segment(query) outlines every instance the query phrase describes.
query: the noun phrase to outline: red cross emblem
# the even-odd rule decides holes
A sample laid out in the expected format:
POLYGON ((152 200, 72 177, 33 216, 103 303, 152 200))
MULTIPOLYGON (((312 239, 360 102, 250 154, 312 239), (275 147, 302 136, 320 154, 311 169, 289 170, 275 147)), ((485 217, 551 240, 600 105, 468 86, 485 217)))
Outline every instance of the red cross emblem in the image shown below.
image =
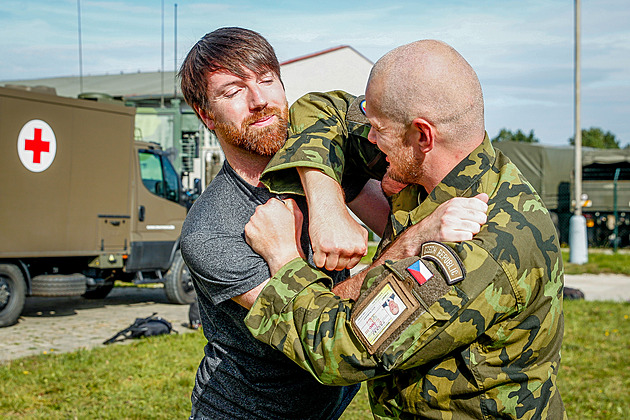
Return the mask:
POLYGON ((41 172, 47 169, 53 163, 56 153, 56 137, 51 127, 44 120, 31 120, 24 125, 20 131, 17 144, 19 158, 24 166, 31 172, 41 172))
POLYGON ((42 140, 42 128, 34 128, 34 139, 25 139, 25 150, 32 151, 33 153, 33 163, 41 163, 41 152, 49 152, 49 146, 50 142, 42 140))

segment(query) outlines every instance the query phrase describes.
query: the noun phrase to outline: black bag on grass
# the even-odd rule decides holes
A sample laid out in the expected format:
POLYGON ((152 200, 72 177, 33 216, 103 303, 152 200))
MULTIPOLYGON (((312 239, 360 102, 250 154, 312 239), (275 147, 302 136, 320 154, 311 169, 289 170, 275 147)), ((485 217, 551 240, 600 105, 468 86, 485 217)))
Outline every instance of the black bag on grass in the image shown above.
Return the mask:
POLYGON ((172 325, 170 322, 156 315, 158 313, 153 313, 152 315, 146 318, 137 318, 133 324, 117 333, 112 337, 104 342, 103 344, 110 344, 114 342, 121 341, 132 338, 147 337, 156 335, 169 334, 173 332, 177 333, 177 331, 173 330, 172 325))
POLYGON ((188 327, 192 329, 198 329, 201 325, 200 311, 197 297, 190 305, 188 317, 189 317, 189 323, 188 327))

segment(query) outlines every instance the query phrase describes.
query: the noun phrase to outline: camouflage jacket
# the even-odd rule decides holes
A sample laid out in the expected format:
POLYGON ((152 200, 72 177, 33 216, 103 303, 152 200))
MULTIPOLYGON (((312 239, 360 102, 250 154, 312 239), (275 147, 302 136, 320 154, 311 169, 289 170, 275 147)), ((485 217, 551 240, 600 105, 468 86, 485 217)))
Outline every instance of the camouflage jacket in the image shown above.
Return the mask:
MULTIPOLYGON (((375 418, 562 418, 566 416, 556 383, 563 330, 562 296, 563 267, 555 229, 539 197, 513 164, 501 153, 494 150, 487 137, 483 143, 465 159, 423 201, 416 186, 408 187, 392 198, 392 225, 394 238, 406 227, 423 219, 442 203, 455 196, 469 197, 485 191, 490 197, 487 222, 473 240, 457 244, 430 242, 424 244, 420 256, 386 263, 371 270, 366 277, 360 298, 355 302, 340 299, 330 291, 331 281, 321 272, 298 258, 281 269, 263 290, 246 318, 246 324, 255 337, 277 348, 325 384, 346 384, 369 380, 370 401, 375 418)), ((299 162, 288 152, 285 157, 287 161, 299 162)))

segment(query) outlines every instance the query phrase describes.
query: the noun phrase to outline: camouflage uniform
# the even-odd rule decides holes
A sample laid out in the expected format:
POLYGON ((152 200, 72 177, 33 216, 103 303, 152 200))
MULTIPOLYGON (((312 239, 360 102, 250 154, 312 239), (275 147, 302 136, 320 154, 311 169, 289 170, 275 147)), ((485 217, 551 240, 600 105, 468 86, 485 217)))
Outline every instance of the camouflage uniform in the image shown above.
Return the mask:
MULTIPOLYGON (((425 199, 422 187, 411 185, 392 197, 391 239, 435 210, 442 203, 455 196, 470 197, 483 192, 489 195, 488 221, 474 239, 460 243, 425 243, 420 256, 383 264, 369 271, 357 302, 341 299, 330 291, 331 279, 299 258, 285 265, 263 290, 245 321, 253 336, 277 348, 324 383, 342 385, 368 380, 370 400, 375 418, 567 418, 556 382, 563 330, 562 294, 563 266, 556 231, 538 195, 511 162, 499 151, 494 150, 486 136, 482 144, 458 165, 425 199), (390 299, 398 303, 398 314, 384 312, 390 299)), ((296 132, 268 169, 268 180, 276 190, 287 186, 273 182, 273 170, 298 166, 320 167, 340 181, 345 163, 342 156, 352 149, 345 143, 357 141, 341 130, 348 115, 358 120, 351 109, 358 105, 352 96, 336 91, 329 96, 311 96, 293 106, 291 117, 305 122, 301 134, 296 132), (296 153, 295 144, 299 144, 303 154, 296 153), (323 123, 313 121, 324 117, 323 123)))

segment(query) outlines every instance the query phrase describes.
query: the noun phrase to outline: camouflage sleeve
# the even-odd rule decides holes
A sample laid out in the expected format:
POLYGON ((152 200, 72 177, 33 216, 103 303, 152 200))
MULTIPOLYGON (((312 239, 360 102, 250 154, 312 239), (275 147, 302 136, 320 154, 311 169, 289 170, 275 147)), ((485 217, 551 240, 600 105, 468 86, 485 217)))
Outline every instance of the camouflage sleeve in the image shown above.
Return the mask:
POLYGON ((326 93, 310 93, 297 100, 290 108, 290 129, 287 141, 281 150, 274 156, 261 176, 261 180, 272 192, 302 194, 303 192, 296 167, 308 167, 321 170, 341 184, 345 191, 359 191, 370 177, 381 178, 385 170, 386 162, 378 148, 367 140, 370 127, 367 119, 361 111, 360 104, 364 97, 357 97, 341 91, 334 91, 326 93))
POLYGON ((352 305, 349 301, 343 300, 330 291, 331 281, 324 273, 311 267, 303 259, 295 259, 283 267, 270 281, 260 294, 244 321, 256 339, 268 344, 283 352, 296 363, 308 371, 321 382, 326 384, 343 385, 360 382, 375 376, 378 372, 385 374, 378 366, 378 361, 367 352, 353 335, 349 322, 352 305), (331 337, 337 337, 333 344, 331 337))
POLYGON ((301 260, 295 260, 278 272, 263 290, 246 318, 246 324, 256 338, 280 350, 323 383, 337 385, 349 384, 384 375, 393 370, 406 369, 425 364, 442 357, 461 347, 474 341, 490 327, 516 311, 511 289, 505 281, 505 275, 495 262, 480 256, 475 259, 476 269, 468 275, 467 288, 448 284, 453 280, 432 260, 414 257, 394 262, 389 261, 371 270, 366 277, 360 298, 355 303, 341 299, 328 290, 329 280, 322 274, 301 260))

